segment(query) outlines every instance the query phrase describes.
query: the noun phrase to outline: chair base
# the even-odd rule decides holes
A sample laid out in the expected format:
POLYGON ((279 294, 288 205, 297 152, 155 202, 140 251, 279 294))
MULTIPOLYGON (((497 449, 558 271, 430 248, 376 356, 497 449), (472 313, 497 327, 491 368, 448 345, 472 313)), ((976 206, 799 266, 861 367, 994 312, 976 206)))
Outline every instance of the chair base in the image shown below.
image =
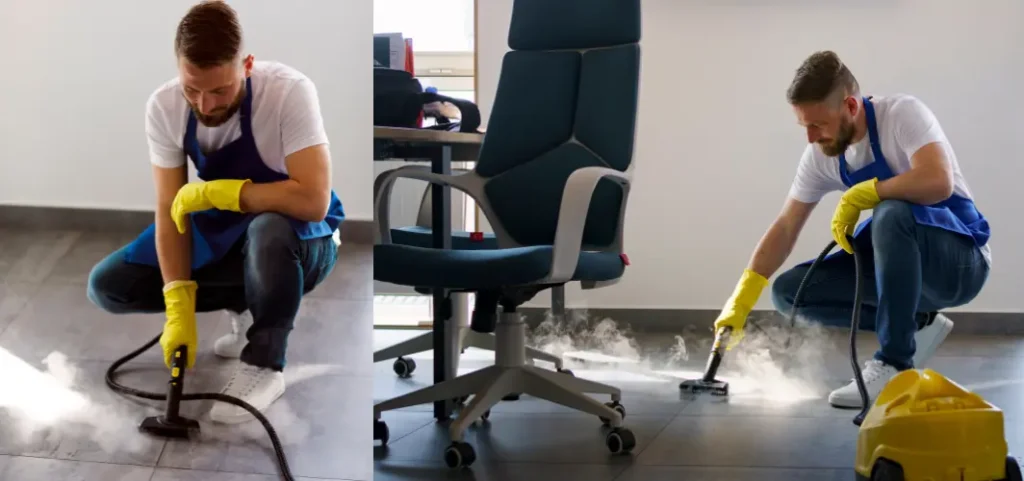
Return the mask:
POLYGON ((525 342, 525 325, 515 312, 503 313, 495 334, 495 364, 467 374, 374 405, 375 439, 381 439, 375 434, 388 431, 381 418, 381 412, 448 399, 470 398, 449 428, 452 445, 446 450, 445 459, 450 467, 468 466, 475 458, 471 446, 462 441, 465 430, 479 419, 488 420, 490 409, 509 394, 523 393, 597 416, 611 429, 606 439, 609 449, 615 453, 628 453, 635 445, 635 439, 630 431, 622 427, 625 410, 620 403, 622 390, 613 386, 574 377, 571 373, 551 371, 528 365, 525 342), (586 393, 609 394, 612 402, 602 403, 586 393))

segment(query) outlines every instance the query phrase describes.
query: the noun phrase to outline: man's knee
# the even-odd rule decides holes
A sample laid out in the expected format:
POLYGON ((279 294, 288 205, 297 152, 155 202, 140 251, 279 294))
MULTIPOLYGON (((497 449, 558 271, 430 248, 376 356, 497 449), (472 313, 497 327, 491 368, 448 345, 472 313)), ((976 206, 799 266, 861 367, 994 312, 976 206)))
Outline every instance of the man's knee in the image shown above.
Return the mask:
POLYGON ((280 251, 282 249, 287 249, 297 245, 298 238, 288 218, 280 214, 274 213, 263 213, 256 216, 247 229, 248 247, 252 253, 280 251))
POLYGON ((911 203, 901 200, 884 200, 873 209, 872 218, 872 228, 873 232, 885 233, 894 231, 892 229, 905 229, 912 226, 916 223, 911 203))
POLYGON ((88 276, 87 291, 87 297, 95 305, 106 311, 113 313, 125 313, 131 311, 128 292, 129 282, 120 274, 121 266, 125 265, 121 257, 116 253, 109 256, 95 265, 88 276))

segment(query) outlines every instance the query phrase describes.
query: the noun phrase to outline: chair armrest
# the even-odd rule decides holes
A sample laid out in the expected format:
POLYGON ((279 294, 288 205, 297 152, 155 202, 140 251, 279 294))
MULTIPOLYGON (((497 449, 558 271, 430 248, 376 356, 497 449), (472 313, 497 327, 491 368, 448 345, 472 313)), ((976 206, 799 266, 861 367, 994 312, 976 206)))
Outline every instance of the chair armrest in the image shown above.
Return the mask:
POLYGON ((625 205, 628 197, 631 180, 630 174, 606 167, 586 167, 574 171, 567 179, 559 211, 554 243, 552 266, 548 281, 555 284, 567 283, 574 275, 582 245, 582 239, 590 205, 594 191, 600 180, 607 178, 620 184, 623 189, 623 203, 615 248, 621 250, 622 246, 623 228, 621 220, 624 216, 625 205))
POLYGON ((401 178, 405 178, 421 180, 437 185, 454 188, 467 194, 477 201, 482 197, 483 183, 481 178, 471 171, 458 170, 466 172, 458 175, 444 175, 432 173, 429 166, 404 166, 384 172, 375 178, 374 187, 375 219, 377 226, 376 243, 391 243, 390 206, 390 200, 395 181, 401 178))

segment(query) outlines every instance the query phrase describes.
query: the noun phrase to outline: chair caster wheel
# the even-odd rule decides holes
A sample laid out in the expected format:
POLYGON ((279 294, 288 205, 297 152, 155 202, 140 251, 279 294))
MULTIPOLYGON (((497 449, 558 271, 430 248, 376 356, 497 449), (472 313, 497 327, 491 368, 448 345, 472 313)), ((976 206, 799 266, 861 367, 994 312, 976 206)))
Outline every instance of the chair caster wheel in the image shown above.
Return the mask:
POLYGON ((387 445, 390 435, 389 429, 387 425, 383 420, 378 419, 374 421, 374 433, 373 431, 375 441, 380 440, 382 446, 387 445))
POLYGON ((401 378, 409 378, 416 369, 416 364, 414 360, 400 357, 395 360, 393 367, 395 373, 401 378))
POLYGON ((575 377, 573 372, 571 370, 567 369, 559 369, 558 372, 567 375, 571 377, 575 377))
POLYGON ((476 460, 476 455, 472 446, 468 443, 455 441, 445 450, 444 459, 447 466, 452 469, 456 469, 469 466, 476 460))
MULTIPOLYGON (((622 417, 624 419, 626 415, 626 412, 624 408, 619 402, 614 401, 612 402, 605 403, 606 406, 613 409, 618 412, 622 417)), ((610 425, 610 418, 600 417, 600 419, 605 426, 610 425)))
POLYGON ((632 432, 626 428, 615 428, 606 435, 606 445, 612 454, 625 454, 630 453, 636 444, 636 439, 632 432))

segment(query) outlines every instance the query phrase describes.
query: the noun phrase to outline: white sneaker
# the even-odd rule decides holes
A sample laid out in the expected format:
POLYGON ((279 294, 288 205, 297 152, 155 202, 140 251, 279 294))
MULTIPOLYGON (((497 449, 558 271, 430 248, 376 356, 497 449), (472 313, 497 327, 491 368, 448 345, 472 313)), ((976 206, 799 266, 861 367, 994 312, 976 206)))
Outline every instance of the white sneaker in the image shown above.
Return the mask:
MULTIPOLYGON (((869 404, 873 402, 891 378, 898 374, 898 370, 894 367, 872 358, 866 362, 862 372, 863 379, 869 399, 869 404)), ((855 378, 849 384, 831 392, 829 396, 829 403, 835 407, 846 408, 861 408, 863 404, 855 378)))
POLYGON ((214 347, 214 351, 218 356, 231 359, 239 358, 242 351, 247 343, 246 334, 247 330, 252 326, 253 320, 250 312, 246 311, 240 314, 228 311, 232 324, 232 332, 221 337, 215 341, 214 347))
POLYGON ((932 322, 916 332, 915 336, 916 350, 913 359, 914 367, 918 369, 924 368, 926 363, 930 361, 939 346, 945 339, 951 331, 953 327, 953 322, 945 316, 940 313, 935 316, 932 322))
MULTIPOLYGON (((221 393, 244 401, 262 413, 274 402, 283 395, 285 388, 284 373, 270 369, 257 367, 240 362, 238 367, 221 393)), ((255 420, 254 416, 248 411, 238 406, 220 401, 216 401, 210 413, 211 421, 228 424, 235 424, 255 420)))

